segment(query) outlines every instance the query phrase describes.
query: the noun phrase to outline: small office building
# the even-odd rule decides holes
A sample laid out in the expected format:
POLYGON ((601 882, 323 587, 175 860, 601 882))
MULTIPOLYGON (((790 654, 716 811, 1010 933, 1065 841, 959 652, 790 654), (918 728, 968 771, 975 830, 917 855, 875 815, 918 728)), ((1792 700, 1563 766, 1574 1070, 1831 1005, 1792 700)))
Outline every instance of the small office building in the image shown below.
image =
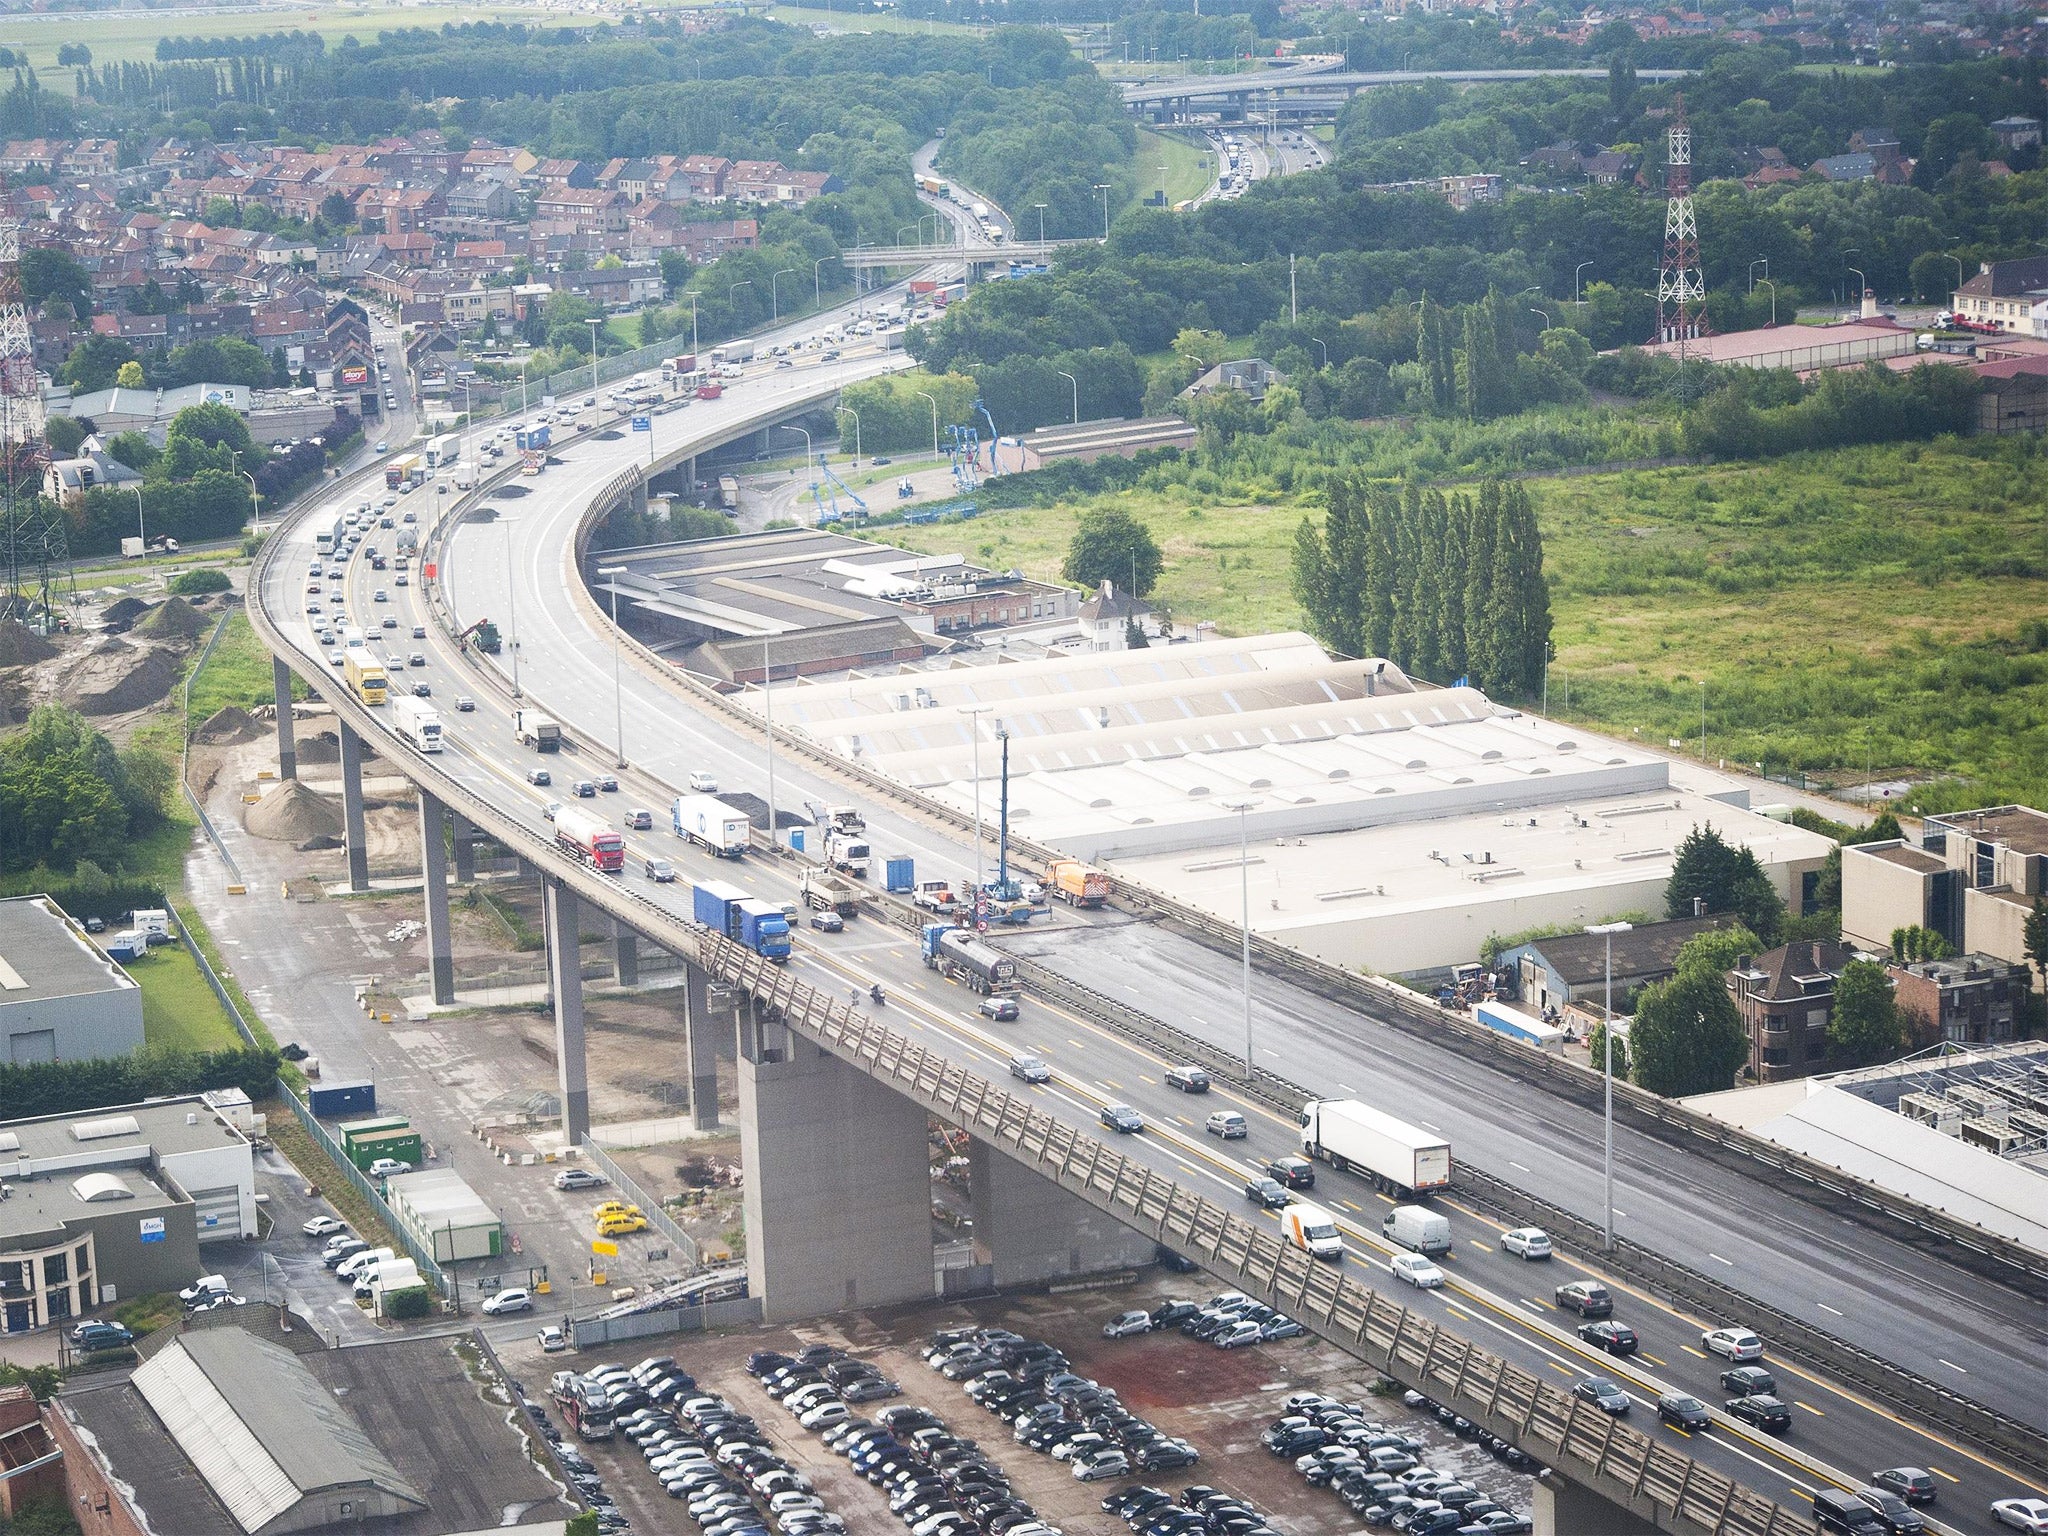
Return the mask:
POLYGON ((505 1252, 504 1228, 498 1216, 454 1170, 441 1168, 394 1176, 386 1182, 387 1201, 396 1220, 438 1263, 499 1256, 505 1252))
POLYGON ((17 1065, 124 1056, 144 1043, 140 986, 51 897, 34 895, 0 901, 0 1060, 17 1065))
POLYGON ((251 1140, 197 1095, 86 1113, 0 1123, 0 1334, 24 1332, 63 1322, 106 1303, 187 1285, 202 1268, 202 1244, 256 1235, 253 1151, 251 1140))

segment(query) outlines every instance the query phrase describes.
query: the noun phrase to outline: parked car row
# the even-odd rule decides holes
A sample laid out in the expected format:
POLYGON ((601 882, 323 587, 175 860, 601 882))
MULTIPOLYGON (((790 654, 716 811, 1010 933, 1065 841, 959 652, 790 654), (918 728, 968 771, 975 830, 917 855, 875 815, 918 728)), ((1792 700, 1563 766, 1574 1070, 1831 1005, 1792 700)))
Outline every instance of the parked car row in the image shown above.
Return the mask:
POLYGON ((1101 1334, 1110 1339, 1129 1337, 1176 1326, 1182 1333, 1225 1350, 1301 1336, 1306 1330, 1297 1320, 1266 1306, 1239 1292, 1221 1294, 1206 1305, 1180 1300, 1169 1301, 1150 1312, 1135 1309, 1121 1313, 1104 1324, 1101 1334))
MULTIPOLYGON (((1282 1403, 1283 1415, 1262 1434, 1262 1445, 1277 1458, 1292 1459, 1296 1471, 1312 1486, 1328 1488, 1368 1525, 1433 1536, 1487 1536, 1531 1531, 1531 1522, 1461 1478, 1420 1463, 1422 1443, 1368 1417, 1365 1406, 1310 1392, 1293 1394, 1282 1403)), ((1477 1425, 1410 1392, 1410 1405, 1435 1412, 1442 1423, 1462 1438, 1487 1439, 1477 1425)), ((1500 1441, 1498 1454, 1527 1468, 1527 1457, 1500 1441)))
POLYGON ((1104 1498, 1101 1508, 1123 1519, 1136 1536, 1278 1536, 1258 1509, 1244 1499, 1208 1485, 1192 1485, 1184 1488, 1178 1500, 1158 1489, 1143 1486, 1122 1490, 1104 1498))
MULTIPOLYGON (((522 1407, 537 1429, 550 1443, 558 1461, 596 1516, 601 1536, 630 1536, 631 1526, 606 1489, 596 1467, 571 1446, 564 1443, 564 1437, 551 1421, 544 1405, 529 1396, 521 1382, 512 1383, 519 1396, 522 1407)), ((567 1373, 556 1373, 558 1382, 567 1373)))
POLYGON ((596 1375, 614 1373, 606 1383, 621 1398, 644 1393, 647 1403, 620 1416, 617 1430, 640 1448, 651 1470, 670 1497, 683 1502, 692 1520, 710 1536, 843 1536, 846 1524, 816 1494, 808 1478, 770 1445, 754 1420, 732 1407, 721 1395, 704 1389, 669 1356, 654 1356, 629 1369, 610 1367, 596 1375))
MULTIPOLYGON (((1058 1529, 1041 1520, 1031 1505, 1016 1494, 1007 1473, 971 1440, 954 1434, 936 1414, 920 1407, 898 1405, 882 1410, 873 1422, 853 1416, 818 1431, 824 1444, 885 1493, 891 1509, 916 1536, 1062 1536, 1058 1529)), ((761 1351, 747 1365, 784 1404, 823 1383, 803 1384, 804 1375, 829 1371, 835 1366, 866 1365, 835 1346, 811 1345, 796 1357, 761 1351)), ((814 1410, 798 1408, 800 1424, 814 1410)))
POLYGON ((1069 1466, 1076 1481, 1089 1482, 1194 1465, 1200 1455, 1187 1441, 1171 1437, 1123 1406, 1114 1391, 1070 1371, 1068 1358, 1053 1345, 1002 1329, 961 1329, 937 1333, 924 1359, 945 1377, 962 1383, 973 1400, 1011 1426, 1013 1440, 1069 1466))

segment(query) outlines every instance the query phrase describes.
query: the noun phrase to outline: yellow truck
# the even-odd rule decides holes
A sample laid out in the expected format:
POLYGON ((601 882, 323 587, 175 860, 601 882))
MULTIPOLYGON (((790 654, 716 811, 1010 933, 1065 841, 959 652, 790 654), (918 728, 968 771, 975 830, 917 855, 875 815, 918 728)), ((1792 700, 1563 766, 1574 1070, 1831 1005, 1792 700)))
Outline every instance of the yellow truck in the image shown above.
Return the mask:
POLYGON ((386 702, 389 688, 387 673, 381 662, 365 647, 351 647, 344 653, 344 674, 347 685, 366 706, 381 706, 386 702))
POLYGON ((1077 860, 1061 860, 1053 863, 1047 869, 1044 882, 1047 893, 1080 908, 1099 908, 1106 902, 1110 888, 1109 877, 1103 872, 1077 860))

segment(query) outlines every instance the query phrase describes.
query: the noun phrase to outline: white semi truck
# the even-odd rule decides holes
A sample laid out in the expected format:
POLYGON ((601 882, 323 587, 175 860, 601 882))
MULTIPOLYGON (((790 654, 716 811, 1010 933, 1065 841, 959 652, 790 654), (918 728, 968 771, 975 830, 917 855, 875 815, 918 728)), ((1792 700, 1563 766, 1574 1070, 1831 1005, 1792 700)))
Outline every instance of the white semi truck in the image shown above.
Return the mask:
POLYGON ((392 715, 397 731, 421 753, 440 753, 443 749, 442 735, 443 723, 437 709, 426 700, 412 696, 399 696, 393 703, 392 715))
POLYGON ((1307 1102, 1302 1111, 1301 1145, 1304 1155, 1326 1161, 1339 1170, 1353 1170, 1366 1174, 1382 1190, 1403 1199, 1450 1186, 1452 1162, 1449 1144, 1443 1137, 1407 1124, 1355 1100, 1325 1100, 1307 1102))

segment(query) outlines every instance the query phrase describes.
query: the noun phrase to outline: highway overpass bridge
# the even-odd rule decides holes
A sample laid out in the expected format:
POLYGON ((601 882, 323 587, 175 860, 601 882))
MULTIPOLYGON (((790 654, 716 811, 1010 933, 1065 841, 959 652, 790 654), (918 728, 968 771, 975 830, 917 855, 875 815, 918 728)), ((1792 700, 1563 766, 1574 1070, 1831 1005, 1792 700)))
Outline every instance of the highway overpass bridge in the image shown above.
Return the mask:
MULTIPOLYGON (((1556 1530, 1804 1531, 1799 1491, 1864 1476, 1869 1464, 1938 1460, 1912 1425, 1852 1394, 1823 1392, 1800 1436, 1830 1461, 1723 1424, 1715 1436, 1690 1442, 1613 1421, 1563 1389, 1584 1371, 1585 1348, 1517 1296, 1527 1285, 1484 1240, 1485 1214, 1455 1208, 1469 1228, 1451 1293, 1399 1305, 1383 1294, 1383 1251, 1371 1222, 1341 1216, 1353 1250, 1336 1270, 1308 1264, 1264 1222, 1216 1204, 1212 1185, 1235 1197, 1229 1164, 1178 1131, 1138 1085, 1159 1059, 1044 995, 1015 1035, 991 1036, 926 996, 907 942, 851 958, 811 944, 784 970, 713 938, 689 920, 688 890, 600 876, 555 851, 508 724, 515 690, 562 718, 578 748, 560 767, 629 761, 622 800, 658 806, 694 765, 758 784, 756 724, 611 633, 583 581, 581 551, 597 516, 646 494, 640 434, 605 432, 572 440, 538 480, 504 475, 457 503, 427 541, 438 570, 419 608, 441 693, 475 690, 476 713, 446 716, 448 751, 418 756, 348 694, 313 642, 299 592, 313 518, 303 516, 266 544, 251 585, 250 613, 278 661, 281 768, 292 771, 289 680, 299 674, 339 715, 352 883, 366 885, 360 774, 365 741, 419 786, 427 924, 436 998, 454 998, 443 828, 454 818, 457 873, 477 832, 519 853, 544 883, 563 1103, 572 1137, 588 1125, 576 932, 584 908, 613 921, 616 969, 628 976, 643 939, 683 956, 690 970, 683 1038, 697 1117, 716 1119, 714 1054, 740 1052, 750 1266, 769 1314, 784 1317, 931 1293, 930 1254, 906 1263, 909 1223, 928 1231, 923 1116, 938 1112, 973 1135, 984 1184, 1002 1192, 980 1237, 994 1264, 1013 1281, 1124 1260, 1132 1233, 1182 1249, 1212 1273, 1298 1314, 1320 1333, 1551 1462, 1567 1485, 1556 1530), (1010 1049, 1028 1046, 1056 1062, 1058 1086, 1013 1097, 984 1075, 1010 1049), (1111 1093, 1144 1102, 1154 1128, 1111 1149, 1092 1135, 1094 1110, 1111 1093), (506 619, 507 655, 486 663, 452 642, 454 626, 495 611, 506 619), (918 1041, 836 1000, 881 979, 918 1041), (708 1006, 711 981, 739 988, 752 1002, 737 1032, 708 1006), (1499 1355, 1471 1344, 1480 1326, 1500 1334, 1499 1355), (845 1155, 820 1166, 820 1126, 845 1155)), ((2027 1306, 1909 1249, 1886 1248, 1845 1292, 1831 1256, 1844 1237, 1752 1175, 1755 1200, 1725 1206, 1718 1223, 1692 1215, 1715 1166, 1622 1127, 1622 1152, 1644 1170, 1640 1224, 1660 1202, 1677 1213, 1676 1251, 1748 1258, 1783 1223, 1803 1234, 1791 1247, 1850 1306, 1900 1328, 1931 1328, 1927 1346, 1975 1367, 1994 1391, 2035 1392, 2027 1306), (1930 1278, 1915 1316, 1898 1318, 1902 1279, 1930 1278)), ((826 367, 763 371, 716 401, 655 419, 655 471, 824 405, 842 385, 899 364, 870 353, 826 367)), ((1401 1071, 1402 1037, 1349 1008, 1333 1034, 1314 995, 1298 991, 1281 1002, 1295 1029, 1289 1065, 1343 1087, 1350 1068, 1317 1066, 1318 1053, 1359 1038, 1371 1084, 1401 1071)), ((966 865, 954 830, 877 803, 875 839, 948 873, 966 865)), ((1654 1374, 1596 1360, 1652 1404, 1659 1375, 1686 1381, 1685 1318, 1642 1296, 1634 1323, 1671 1358, 1654 1374)), ((1501 1103, 1499 1083, 1463 1086, 1464 1065, 1439 1049, 1414 1100, 1445 1116, 1466 1104, 1501 1103)), ((1543 1127, 1582 1116, 1574 1104, 1527 1088, 1511 1148, 1534 1158, 1543 1127)), ((784 741, 779 772, 786 796, 846 791, 784 741)), ((1201 990, 1206 949, 1161 930, 1159 964, 1201 990)), ((2014 1491, 2003 1467, 1949 1444, 1959 1485, 2014 1491)), ((1248 1094, 1258 1153, 1287 1149, 1286 1122, 1248 1094)), ((780 898, 795 882, 770 860, 744 873, 750 889, 780 898)), ((1333 1199, 1364 1217, 1374 1197, 1332 1175, 1333 1199)), ((353 481, 316 508, 327 515, 363 494, 353 481)), ((347 577, 365 613, 369 575, 358 558, 347 577)), ((1563 1190, 1573 1169, 1545 1164, 1545 1185, 1563 1190)), ((1195 1029, 1227 985, 1184 1014, 1195 1029)), ((664 833, 647 850, 674 853, 664 833)))
POLYGON ((1047 263, 1063 248, 1102 243, 1092 237, 1016 240, 997 245, 982 243, 959 243, 861 247, 844 251, 841 258, 848 267, 871 269, 911 269, 934 263, 975 268, 1006 264, 1013 261, 1047 263))
MULTIPOLYGON (((1122 100, 1132 112, 1161 121, 1185 120, 1193 116, 1212 115, 1236 121, 1250 115, 1293 117, 1326 116, 1356 93, 1377 87, 1440 80, 1456 84, 1477 84, 1551 78, 1606 79, 1606 69, 1558 68, 1554 69, 1460 69, 1371 71, 1278 69, 1227 75, 1197 75, 1132 84, 1122 87, 1122 100)), ((1689 70, 1637 70, 1639 81, 1660 82, 1686 78, 1689 70)))

